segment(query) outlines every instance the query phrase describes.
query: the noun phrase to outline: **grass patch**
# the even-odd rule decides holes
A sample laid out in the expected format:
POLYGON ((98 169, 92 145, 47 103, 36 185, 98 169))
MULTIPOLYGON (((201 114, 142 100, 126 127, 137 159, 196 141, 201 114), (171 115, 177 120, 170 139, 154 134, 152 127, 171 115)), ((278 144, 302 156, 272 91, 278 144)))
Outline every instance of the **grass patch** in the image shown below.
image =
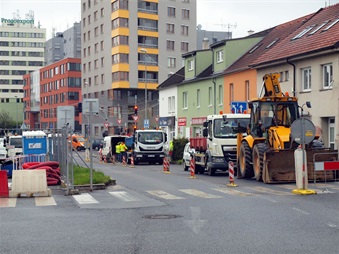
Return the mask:
MULTIPOLYGON (((90 169, 85 167, 77 166, 77 165, 73 167, 74 175, 74 185, 83 185, 90 184, 90 169)), ((111 182, 112 180, 110 176, 107 176, 102 172, 97 171, 93 170, 92 174, 93 180, 93 184, 107 184, 111 182)))

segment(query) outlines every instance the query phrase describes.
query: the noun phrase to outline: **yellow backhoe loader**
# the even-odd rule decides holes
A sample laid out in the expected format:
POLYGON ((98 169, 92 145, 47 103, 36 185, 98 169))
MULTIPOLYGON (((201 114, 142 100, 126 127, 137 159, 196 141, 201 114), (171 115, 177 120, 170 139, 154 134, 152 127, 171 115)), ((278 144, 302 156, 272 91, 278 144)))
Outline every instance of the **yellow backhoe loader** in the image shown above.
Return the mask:
MULTIPOLYGON (((251 111, 250 124, 246 128, 247 136, 241 134, 244 130, 244 126, 238 126, 239 131, 238 136, 237 153, 238 157, 237 178, 250 178, 254 177, 259 181, 266 183, 272 183, 295 182, 294 150, 298 147, 298 143, 294 142, 291 137, 291 126, 294 121, 300 118, 298 101, 296 97, 291 97, 287 94, 282 93, 279 81, 280 73, 266 74, 263 79, 263 86, 261 90, 262 97, 253 99, 249 103, 249 107, 251 111)), ((313 153, 321 153, 321 156, 317 155, 317 161, 324 161, 337 160, 337 155, 330 154, 333 150, 323 148, 315 150, 311 148, 312 144, 309 144, 306 150, 308 169, 308 179, 312 181, 315 177, 318 180, 330 180, 334 178, 334 172, 314 172, 313 161, 313 153)))

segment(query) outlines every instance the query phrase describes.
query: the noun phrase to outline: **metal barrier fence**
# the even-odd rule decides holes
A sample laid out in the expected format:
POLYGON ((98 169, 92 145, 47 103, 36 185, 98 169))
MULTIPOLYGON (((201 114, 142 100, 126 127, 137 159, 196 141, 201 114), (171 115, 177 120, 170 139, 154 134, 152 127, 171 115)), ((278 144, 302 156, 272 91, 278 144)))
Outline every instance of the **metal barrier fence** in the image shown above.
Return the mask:
POLYGON ((316 173, 323 172, 323 177, 325 184, 324 188, 326 185, 327 181, 338 181, 339 177, 339 169, 338 152, 329 152, 327 153, 314 153, 313 156, 313 166, 314 178, 314 182, 315 186, 317 184, 316 173), (324 157, 324 154, 327 158, 328 159, 326 161, 318 159, 320 158, 318 157, 324 157))

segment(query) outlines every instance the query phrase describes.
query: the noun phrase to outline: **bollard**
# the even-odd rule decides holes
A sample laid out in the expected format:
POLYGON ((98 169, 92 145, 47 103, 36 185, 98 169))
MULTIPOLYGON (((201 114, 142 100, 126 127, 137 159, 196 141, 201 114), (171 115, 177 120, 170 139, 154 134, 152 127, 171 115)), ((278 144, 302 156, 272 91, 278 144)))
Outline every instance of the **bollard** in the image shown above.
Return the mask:
POLYGON ((108 156, 103 155, 104 163, 107 163, 107 158, 106 157, 108 156))
POLYGON ((99 157, 99 162, 102 163, 102 150, 101 147, 98 153, 99 157))
POLYGON ((195 173, 195 164, 193 156, 191 156, 190 165, 190 177, 188 178, 194 179, 196 178, 195 173))
POLYGON ((85 150, 85 154, 86 158, 85 156, 85 161, 89 162, 90 160, 90 152, 88 148, 85 150))
POLYGON ((170 174, 170 168, 168 158, 165 156, 163 160, 163 173, 170 174))
POLYGON ((235 187, 239 186, 235 184, 234 181, 234 164, 231 160, 228 164, 229 168, 228 166, 229 171, 228 169, 229 173, 229 184, 228 182, 227 186, 231 187, 235 187))
POLYGON ((126 160, 125 156, 122 156, 122 166, 126 166, 126 160))
POLYGON ((112 155, 111 160, 112 164, 115 165, 116 163, 116 159, 115 155, 112 155))
POLYGON ((131 155, 131 160, 130 158, 131 162, 130 167, 133 168, 134 168, 134 157, 135 156, 131 155))

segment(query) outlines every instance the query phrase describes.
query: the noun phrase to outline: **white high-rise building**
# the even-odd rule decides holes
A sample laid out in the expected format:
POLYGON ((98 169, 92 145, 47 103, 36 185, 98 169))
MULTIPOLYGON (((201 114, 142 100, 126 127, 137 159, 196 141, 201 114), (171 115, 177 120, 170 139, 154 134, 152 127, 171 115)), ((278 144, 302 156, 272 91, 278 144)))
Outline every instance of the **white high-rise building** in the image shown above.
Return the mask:
POLYGON ((23 20, 17 13, 13 18, 5 17, 1 17, 0 36, 0 111, 8 111, 13 120, 17 122, 17 128, 23 121, 23 102, 22 104, 24 82, 23 81, 23 75, 38 69, 42 67, 44 63, 44 44, 46 40, 46 28, 40 28, 40 25, 35 25, 34 15, 33 11, 30 11, 23 20))

